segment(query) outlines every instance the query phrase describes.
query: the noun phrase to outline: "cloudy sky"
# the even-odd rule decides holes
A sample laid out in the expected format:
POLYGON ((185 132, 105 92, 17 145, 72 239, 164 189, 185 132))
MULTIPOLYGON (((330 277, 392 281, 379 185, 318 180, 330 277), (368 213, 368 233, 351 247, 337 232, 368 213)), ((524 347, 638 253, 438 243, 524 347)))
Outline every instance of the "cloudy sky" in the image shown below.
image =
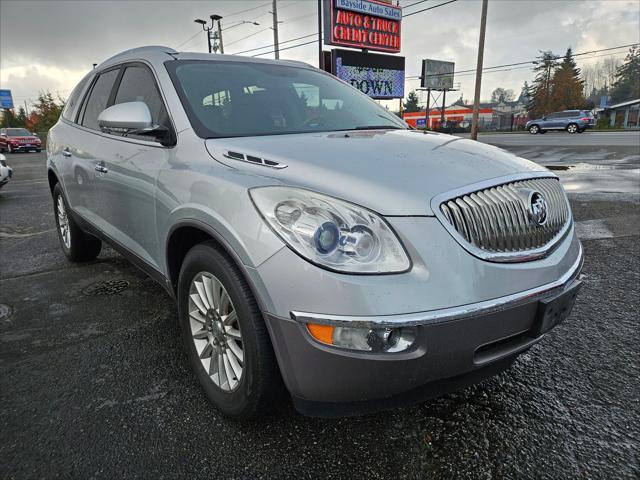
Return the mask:
MULTIPOLYGON (((224 32, 225 53, 235 53, 258 47, 267 47, 247 54, 270 52, 272 43, 270 1, 230 0, 191 1, 119 0, 74 0, 70 1, 0 0, 0 88, 12 89, 16 105, 35 98, 39 91, 48 90, 65 98, 75 84, 93 65, 120 51, 142 45, 164 45, 187 51, 206 52, 206 36, 192 20, 216 13, 224 16, 223 25, 232 26, 242 20, 255 21, 261 25, 239 25, 224 32)), ((489 0, 485 59, 485 67, 533 59, 541 49, 562 53, 571 45, 576 53, 640 42, 640 2, 636 0, 489 0)), ((402 54, 406 56, 407 76, 418 75, 422 57, 456 62, 456 70, 475 68, 481 2, 477 0, 458 0, 457 2, 407 17, 402 26, 402 54)), ((317 31, 316 0, 278 0, 281 42, 317 31)), ((483 75, 483 100, 498 86, 512 89, 518 93, 524 81, 532 78, 530 68, 521 68, 483 75)), ((317 46, 313 44, 281 51, 281 58, 303 60, 315 65, 317 61, 317 46)), ((474 75, 459 75, 456 79, 466 99, 473 98, 474 75)), ((407 14, 445 1, 431 0, 410 7, 418 0, 400 0, 407 14)), ((602 53, 580 57, 579 65, 597 62, 604 58, 602 53)), ((313 40, 308 38, 280 45, 286 47, 313 40)), ((418 80, 408 80, 407 91, 418 86, 418 80)), ((615 50, 615 57, 624 58, 624 50, 615 50)))

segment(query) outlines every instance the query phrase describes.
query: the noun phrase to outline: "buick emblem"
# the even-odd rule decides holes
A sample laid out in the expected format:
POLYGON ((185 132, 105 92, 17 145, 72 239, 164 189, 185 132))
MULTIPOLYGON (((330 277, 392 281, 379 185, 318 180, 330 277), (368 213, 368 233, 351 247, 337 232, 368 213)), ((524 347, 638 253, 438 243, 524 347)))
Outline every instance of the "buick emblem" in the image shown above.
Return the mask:
POLYGON ((548 219, 548 205, 545 199, 542 194, 536 191, 530 192, 529 199, 528 214, 531 222, 537 226, 544 226, 548 219))

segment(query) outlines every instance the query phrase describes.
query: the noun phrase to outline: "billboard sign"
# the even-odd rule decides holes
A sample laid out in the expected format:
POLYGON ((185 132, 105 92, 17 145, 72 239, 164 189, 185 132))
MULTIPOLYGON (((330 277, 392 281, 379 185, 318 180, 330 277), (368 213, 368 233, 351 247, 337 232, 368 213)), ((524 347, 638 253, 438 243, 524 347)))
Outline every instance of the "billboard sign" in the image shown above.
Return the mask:
POLYGON ((3 109, 13 109, 14 107, 11 90, 1 89, 0 92, 0 108, 3 109))
POLYGON ((325 44, 396 53, 400 52, 401 40, 401 29, 402 9, 386 2, 375 0, 324 0, 324 40, 325 44))
POLYGON ((422 62, 422 68, 421 87, 436 90, 449 90, 453 89, 453 83, 455 67, 455 63, 428 59, 424 59, 422 62))
POLYGON ((405 70, 405 58, 389 55, 372 54, 348 50, 332 49, 332 73, 339 78, 355 87, 364 93, 375 99, 404 98, 405 70))

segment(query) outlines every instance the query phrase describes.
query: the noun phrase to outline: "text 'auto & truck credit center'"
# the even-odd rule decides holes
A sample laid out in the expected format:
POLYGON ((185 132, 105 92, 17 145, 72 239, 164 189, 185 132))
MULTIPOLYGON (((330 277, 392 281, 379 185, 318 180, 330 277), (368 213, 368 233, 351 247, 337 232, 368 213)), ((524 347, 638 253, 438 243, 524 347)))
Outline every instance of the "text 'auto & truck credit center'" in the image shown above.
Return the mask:
POLYGON ((323 0, 324 34, 324 44, 360 49, 361 51, 341 49, 332 49, 329 56, 325 55, 324 69, 328 71, 375 99, 404 98, 405 66, 405 57, 369 53, 369 50, 395 54, 401 51, 401 31, 402 9, 389 2, 380 0, 323 0))

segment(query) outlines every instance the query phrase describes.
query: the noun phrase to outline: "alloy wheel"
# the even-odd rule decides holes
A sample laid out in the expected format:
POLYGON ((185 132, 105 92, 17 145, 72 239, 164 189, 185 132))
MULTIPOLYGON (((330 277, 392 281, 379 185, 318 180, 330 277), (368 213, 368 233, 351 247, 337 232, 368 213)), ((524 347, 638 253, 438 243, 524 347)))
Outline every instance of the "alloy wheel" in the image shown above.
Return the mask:
POLYGON ((244 355, 242 336, 238 321, 237 314, 227 290, 215 276, 207 272, 197 273, 191 282, 189 293, 188 307, 192 338, 203 367, 215 385, 225 392, 233 392, 239 385, 243 375, 244 355))
POLYGON ((578 129, 576 125, 575 124, 571 124, 567 127, 567 131, 570 133, 576 133, 578 129))
POLYGON ((71 234, 69 221, 66 210, 63 198, 60 194, 57 199, 58 226, 60 234, 66 248, 69 249, 71 248, 71 234))
POLYGON ((533 134, 537 134, 539 129, 536 125, 535 125, 530 128, 530 133, 533 134))

